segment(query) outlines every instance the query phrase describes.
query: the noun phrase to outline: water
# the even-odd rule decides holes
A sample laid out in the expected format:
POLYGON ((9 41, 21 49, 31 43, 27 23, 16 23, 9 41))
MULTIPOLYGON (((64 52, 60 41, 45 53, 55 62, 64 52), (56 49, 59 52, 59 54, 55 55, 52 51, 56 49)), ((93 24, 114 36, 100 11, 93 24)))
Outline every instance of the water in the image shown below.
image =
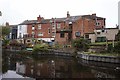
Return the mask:
POLYGON ((47 56, 40 56, 36 58, 37 57, 32 58, 30 57, 24 58, 16 56, 10 55, 12 56, 9 56, 5 57, 3 67, 3 78, 16 78, 16 75, 19 78, 33 78, 31 79, 40 78, 120 78, 119 75, 120 75, 120 71, 116 69, 116 67, 120 67, 119 64, 104 63, 100 62, 86 61, 87 60, 78 59, 70 57, 56 56, 51 55, 47 56), (10 76, 5 74, 11 74, 10 76))

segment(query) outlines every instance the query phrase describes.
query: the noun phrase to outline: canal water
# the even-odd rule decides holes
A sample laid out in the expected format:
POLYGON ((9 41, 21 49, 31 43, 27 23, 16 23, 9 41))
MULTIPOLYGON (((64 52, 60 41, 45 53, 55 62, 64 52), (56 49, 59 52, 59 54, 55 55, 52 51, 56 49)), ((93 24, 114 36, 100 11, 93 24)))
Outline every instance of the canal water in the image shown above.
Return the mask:
POLYGON ((2 66, 3 72, 2 78, 33 78, 31 79, 39 78, 120 78, 120 70, 116 69, 120 67, 119 64, 115 64, 99 62, 87 61, 79 58, 79 59, 71 57, 56 56, 52 55, 46 56, 40 56, 36 58, 34 57, 28 57, 24 58, 16 56, 10 55, 8 56, 4 56, 3 63, 3 68, 2 66))

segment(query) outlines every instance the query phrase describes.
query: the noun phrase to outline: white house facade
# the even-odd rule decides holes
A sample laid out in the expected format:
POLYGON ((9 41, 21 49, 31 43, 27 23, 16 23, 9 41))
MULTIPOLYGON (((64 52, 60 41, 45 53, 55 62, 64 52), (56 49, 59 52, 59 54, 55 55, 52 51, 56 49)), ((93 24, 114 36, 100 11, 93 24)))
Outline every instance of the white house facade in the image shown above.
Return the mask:
POLYGON ((18 28, 17 35, 17 39, 22 41, 23 43, 23 35, 27 34, 27 25, 18 25, 18 26, 17 30, 18 28))

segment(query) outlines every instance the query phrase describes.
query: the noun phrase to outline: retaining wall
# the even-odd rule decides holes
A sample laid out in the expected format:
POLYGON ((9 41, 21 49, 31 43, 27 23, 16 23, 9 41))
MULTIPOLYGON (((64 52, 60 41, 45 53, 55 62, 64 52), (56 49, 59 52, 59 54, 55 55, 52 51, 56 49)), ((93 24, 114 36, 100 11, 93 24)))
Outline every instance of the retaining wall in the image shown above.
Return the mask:
POLYGON ((94 61, 106 62, 115 63, 120 63, 120 57, 108 56, 101 56, 95 55, 85 54, 78 52, 77 57, 87 60, 94 61))

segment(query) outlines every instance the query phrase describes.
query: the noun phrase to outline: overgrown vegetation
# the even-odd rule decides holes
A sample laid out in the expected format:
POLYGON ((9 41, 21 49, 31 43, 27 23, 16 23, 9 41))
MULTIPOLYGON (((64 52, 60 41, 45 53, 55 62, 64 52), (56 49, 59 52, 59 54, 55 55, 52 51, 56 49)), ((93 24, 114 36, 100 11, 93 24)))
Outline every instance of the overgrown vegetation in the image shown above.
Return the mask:
POLYGON ((47 52, 48 51, 48 47, 49 47, 47 44, 43 43, 41 44, 36 44, 33 48, 33 53, 40 52, 47 52))
POLYGON ((80 39, 76 39, 72 41, 72 46, 78 51, 87 51, 89 48, 89 43, 86 39, 82 38, 78 38, 80 39))
POLYGON ((2 38, 5 39, 5 38, 10 32, 10 27, 8 26, 1 26, 2 28, 2 38))

